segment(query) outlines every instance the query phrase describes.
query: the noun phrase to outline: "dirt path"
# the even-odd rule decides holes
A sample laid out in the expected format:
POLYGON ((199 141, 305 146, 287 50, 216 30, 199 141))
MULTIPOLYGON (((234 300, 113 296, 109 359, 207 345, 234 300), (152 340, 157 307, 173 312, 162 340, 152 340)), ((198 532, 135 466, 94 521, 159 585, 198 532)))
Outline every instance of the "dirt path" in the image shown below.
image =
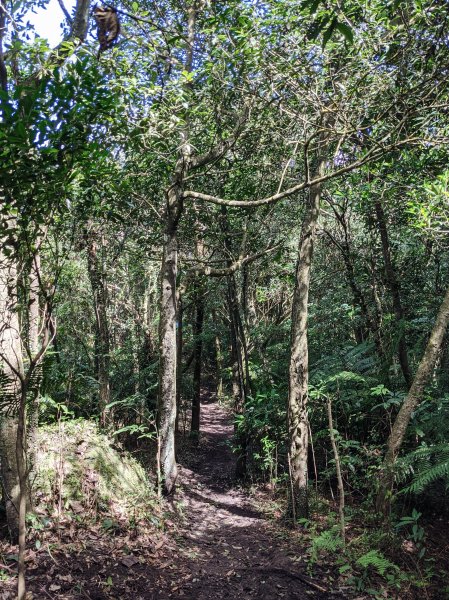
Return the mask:
POLYGON ((227 443, 232 438, 232 424, 224 409, 206 395, 202 402, 201 439, 198 452, 188 466, 182 466, 180 474, 181 488, 178 500, 182 500, 185 522, 181 529, 179 543, 183 550, 179 565, 187 578, 169 597, 181 596, 198 600, 254 598, 266 600, 278 598, 295 599, 315 598, 320 600, 344 596, 327 592, 328 586, 316 579, 312 580, 304 573, 304 565, 300 559, 301 549, 291 547, 287 540, 281 540, 282 532, 277 532, 252 508, 248 496, 236 487, 233 480, 234 458, 227 443))
MULTIPOLYGON (((50 534, 38 549, 29 549, 27 556, 28 586, 34 600, 170 600, 178 598, 193 600, 251 599, 266 600, 341 599, 346 597, 330 591, 329 576, 324 567, 314 569, 314 580, 307 576, 300 539, 268 522, 252 507, 249 496, 236 486, 233 478, 235 459, 227 444, 232 436, 231 418, 205 391, 202 404, 201 437, 198 448, 180 452, 180 473, 178 491, 166 507, 165 532, 139 525, 133 530, 119 528, 113 531, 105 531, 104 524, 77 517, 62 524, 58 535, 50 534)), ((0 600, 15 599, 15 579, 0 582, 0 600)), ((15 549, 4 544, 0 548, 0 557, 11 558, 8 568, 13 573, 15 549)))

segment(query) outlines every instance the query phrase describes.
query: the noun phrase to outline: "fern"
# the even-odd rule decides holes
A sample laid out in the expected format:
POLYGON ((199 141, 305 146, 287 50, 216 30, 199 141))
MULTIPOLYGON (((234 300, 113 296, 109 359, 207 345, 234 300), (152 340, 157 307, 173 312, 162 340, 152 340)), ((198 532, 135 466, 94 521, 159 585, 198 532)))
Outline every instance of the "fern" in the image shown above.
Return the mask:
POLYGON ((372 567, 382 576, 388 571, 393 570, 399 570, 399 568, 393 563, 387 559, 378 551, 374 549, 365 554, 359 558, 355 563, 365 569, 372 567))
POLYGON ((310 558, 311 562, 316 562, 320 553, 323 552, 334 553, 342 547, 342 541, 339 526, 335 526, 330 529, 325 530, 317 536, 313 538, 310 550, 310 558))
POLYGON ((417 494, 421 493, 428 487, 439 479, 445 480, 446 485, 449 489, 449 443, 430 446, 421 446, 398 461, 398 480, 405 479, 407 476, 412 475, 412 482, 402 489, 400 493, 413 493, 417 494))

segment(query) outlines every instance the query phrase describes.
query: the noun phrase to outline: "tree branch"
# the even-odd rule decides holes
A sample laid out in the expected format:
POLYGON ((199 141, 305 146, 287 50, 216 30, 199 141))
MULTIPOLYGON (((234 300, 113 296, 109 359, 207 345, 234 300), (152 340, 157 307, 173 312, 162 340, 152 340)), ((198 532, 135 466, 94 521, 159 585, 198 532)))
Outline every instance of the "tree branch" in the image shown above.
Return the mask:
POLYGON ((249 116, 250 112, 249 107, 245 107, 243 112, 238 119, 232 135, 226 140, 221 141, 213 148, 208 152, 202 155, 200 155, 191 159, 191 168, 194 169, 204 166, 223 157, 226 152, 233 146, 240 135, 249 116))
POLYGON ((305 181, 286 190, 269 197, 257 200, 228 200, 214 196, 190 190, 183 191, 183 199, 191 198, 222 206, 246 208, 263 206, 273 204, 291 196, 298 192, 340 176, 350 172, 366 164, 384 156, 388 153, 405 145, 413 143, 423 143, 426 141, 421 138, 410 138, 405 140, 391 144, 383 148, 374 148, 367 152, 364 157, 349 164, 341 168, 309 181, 305 181))
POLYGON ((203 275, 211 277, 222 277, 231 275, 244 266, 280 248, 282 244, 281 243, 254 254, 241 257, 227 267, 223 268, 214 268, 206 265, 203 269, 193 269, 192 271, 197 275, 203 275))
POLYGON ((73 24, 73 20, 66 8, 63 2, 63 0, 58 0, 58 3, 63 13, 67 20, 71 27, 73 24))

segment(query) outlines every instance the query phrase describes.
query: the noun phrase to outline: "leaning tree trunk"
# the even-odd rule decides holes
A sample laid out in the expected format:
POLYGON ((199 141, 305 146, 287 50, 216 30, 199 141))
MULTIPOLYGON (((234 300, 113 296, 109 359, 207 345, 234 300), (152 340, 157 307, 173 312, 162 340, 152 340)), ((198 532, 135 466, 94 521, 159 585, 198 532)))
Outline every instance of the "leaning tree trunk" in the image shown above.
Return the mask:
MULTIPOLYGON (((291 348, 289 375, 288 418, 288 436, 291 484, 291 503, 292 513, 297 517, 308 517, 308 418, 307 410, 308 394, 308 341, 307 336, 308 314, 308 303, 311 267, 315 234, 318 220, 321 194, 321 185, 315 185, 310 190, 299 243, 295 285, 292 307, 291 348)), ((322 173, 323 165, 319 166, 318 174, 322 173)))
POLYGON ((449 288, 442 303, 424 353, 409 392, 401 407, 393 425, 387 444, 387 449, 382 468, 376 505, 377 510, 385 516, 389 514, 394 478, 394 465, 399 452, 408 426, 413 412, 421 401, 426 386, 435 367, 443 340, 449 321, 449 288))

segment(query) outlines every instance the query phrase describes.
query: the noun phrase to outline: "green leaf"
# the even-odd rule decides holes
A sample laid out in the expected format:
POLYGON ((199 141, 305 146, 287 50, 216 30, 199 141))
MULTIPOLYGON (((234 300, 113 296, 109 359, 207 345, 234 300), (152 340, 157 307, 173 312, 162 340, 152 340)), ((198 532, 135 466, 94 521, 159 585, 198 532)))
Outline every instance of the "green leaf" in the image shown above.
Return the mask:
POLYGON ((335 27, 345 38, 348 43, 353 44, 354 40, 354 36, 353 31, 347 24, 340 22, 336 22, 335 27))
POLYGON ((330 39, 335 28, 337 23, 336 19, 333 19, 330 25, 326 30, 323 35, 323 41, 322 45, 324 49, 330 39))

